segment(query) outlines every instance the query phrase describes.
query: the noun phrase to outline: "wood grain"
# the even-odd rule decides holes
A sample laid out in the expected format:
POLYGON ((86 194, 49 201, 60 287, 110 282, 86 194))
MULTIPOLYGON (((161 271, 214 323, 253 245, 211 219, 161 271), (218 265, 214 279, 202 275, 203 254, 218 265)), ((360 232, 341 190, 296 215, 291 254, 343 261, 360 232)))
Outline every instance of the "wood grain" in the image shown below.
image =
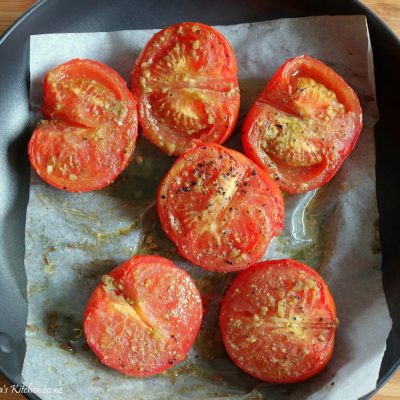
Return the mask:
MULTIPOLYGON (((374 11, 374 13, 380 17, 399 37, 400 35, 400 0, 362 0, 361 2, 374 11)), ((400 399, 400 397, 397 398, 400 399)))
POLYGON ((32 5, 35 3, 35 0, 0 0, 0 34, 25 11, 32 5))
MULTIPOLYGON (((361 0, 365 5, 373 10, 396 34, 400 36, 400 0, 361 0)), ((0 0, 0 34, 25 11, 36 2, 33 0, 0 0)), ((400 369, 394 375, 374 397, 373 395, 373 400, 400 400, 400 369)), ((21 400, 25 398, 22 395, 11 393, 11 389, 8 385, 8 382, 0 373, 0 400, 21 400), (9 387, 8 393, 4 394, 4 387, 9 387), (3 389, 3 393, 1 393, 1 389, 3 389)))
POLYGON ((399 400, 400 398, 400 370, 398 370, 392 377, 378 392, 375 396, 373 396, 372 400, 399 400))

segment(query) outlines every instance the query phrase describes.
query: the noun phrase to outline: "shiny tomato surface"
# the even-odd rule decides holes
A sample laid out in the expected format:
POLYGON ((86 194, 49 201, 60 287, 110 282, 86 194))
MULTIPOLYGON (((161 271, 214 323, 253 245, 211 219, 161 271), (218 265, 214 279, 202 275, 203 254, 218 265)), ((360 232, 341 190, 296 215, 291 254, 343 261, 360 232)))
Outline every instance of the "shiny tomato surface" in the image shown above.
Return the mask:
POLYGON ((88 344, 98 357, 102 363, 124 374, 137 377, 147 376, 159 373, 185 359, 197 335, 202 319, 202 307, 200 295, 191 277, 167 259, 157 256, 135 256, 106 275, 102 277, 102 281, 93 292, 88 302, 84 316, 84 330, 88 344))
POLYGON ((267 174, 241 153, 216 144, 203 144, 199 143, 178 158, 160 184, 157 196, 157 208, 163 229, 176 245, 181 255, 193 263, 209 270, 226 272, 243 269, 260 259, 266 251, 271 239, 280 233, 283 226, 283 199, 279 188, 267 174))
POLYGON ((288 383, 301 381, 309 378, 319 372, 328 362, 333 352, 337 324, 335 304, 326 284, 316 272, 307 266, 290 259, 259 262, 244 271, 237 276, 227 291, 221 303, 220 322, 222 337, 228 353, 235 364, 254 377, 272 383, 288 383))
POLYGON ((91 60, 74 59, 53 69, 46 75, 44 83, 44 99, 41 112, 46 117, 37 126, 30 140, 28 148, 29 158, 33 168, 41 178, 54 187, 73 192, 84 192, 103 188, 113 182, 116 178, 127 166, 134 150, 137 134, 137 113, 136 102, 123 79, 113 70, 104 64, 91 60))
POLYGON ((139 102, 139 121, 144 135, 154 144, 170 155, 179 155, 190 147, 195 139, 204 142, 223 143, 233 131, 238 115, 240 100, 236 59, 232 48, 224 36, 215 29, 205 24, 185 22, 170 26, 155 34, 147 44, 137 61, 132 73, 132 89, 139 102))
POLYGON ((343 79, 330 68, 321 62, 308 56, 303 55, 289 60, 281 66, 263 90, 249 111, 243 126, 243 143, 245 154, 271 175, 284 190, 290 193, 302 193, 321 186, 332 178, 354 147, 362 127, 362 111, 357 95, 343 79))

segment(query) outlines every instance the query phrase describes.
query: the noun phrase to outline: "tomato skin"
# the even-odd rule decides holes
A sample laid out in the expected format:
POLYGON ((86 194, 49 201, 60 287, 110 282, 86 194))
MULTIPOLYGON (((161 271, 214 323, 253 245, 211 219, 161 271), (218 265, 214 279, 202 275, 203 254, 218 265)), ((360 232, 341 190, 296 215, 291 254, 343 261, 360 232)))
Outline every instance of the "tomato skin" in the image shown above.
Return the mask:
POLYGON ((256 378, 272 383, 291 383, 305 380, 315 375, 324 368, 332 356, 337 325, 335 304, 327 286, 320 276, 313 270, 305 265, 290 259, 259 262, 239 274, 228 289, 221 303, 220 324, 223 342, 230 357, 237 366, 256 378))
POLYGON ((104 64, 91 60, 74 59, 53 69, 46 75, 44 83, 44 98, 41 110, 46 119, 40 122, 33 133, 28 146, 28 155, 33 168, 43 180, 56 188, 73 192, 83 192, 100 189, 112 183, 116 178, 128 165, 133 153, 137 136, 137 116, 136 101, 128 89, 125 81, 113 70, 104 64))
POLYGON ((201 23, 183 22, 163 29, 152 37, 137 60, 132 73, 132 90, 138 100, 139 120, 144 136, 168 155, 178 156, 191 147, 194 140, 210 143, 223 143, 232 133, 236 123, 239 111, 240 99, 237 75, 237 65, 234 51, 224 36, 212 27, 201 23))
POLYGON ((289 60, 281 66, 265 87, 251 108, 244 123, 242 140, 245 154, 275 178, 282 189, 289 193, 302 193, 317 188, 330 181, 354 147, 362 128, 362 110, 357 96, 347 83, 330 68, 318 60, 302 55, 289 60), (277 128, 282 142, 272 143, 271 134, 277 128), (284 153, 275 151, 283 143, 284 153), (281 120, 287 121, 287 125, 282 127, 281 120), (287 157, 297 158, 295 163, 287 157), (291 137, 290 128, 296 133, 291 137), (303 84, 308 81, 308 85, 303 84))
POLYGON ((200 327, 202 318, 202 305, 200 295, 193 281, 187 273, 174 265, 170 260, 157 256, 135 256, 106 275, 91 295, 84 314, 84 330, 88 344, 103 364, 124 374, 136 377, 143 377, 157 374, 184 360, 194 342, 200 327))
POLYGON ((157 193, 157 209, 163 230, 176 245, 180 254, 194 264, 211 271, 229 272, 246 268, 264 255, 272 238, 280 233, 283 227, 283 199, 279 188, 269 176, 241 153, 216 144, 198 144, 180 156, 173 165, 160 184, 157 193))

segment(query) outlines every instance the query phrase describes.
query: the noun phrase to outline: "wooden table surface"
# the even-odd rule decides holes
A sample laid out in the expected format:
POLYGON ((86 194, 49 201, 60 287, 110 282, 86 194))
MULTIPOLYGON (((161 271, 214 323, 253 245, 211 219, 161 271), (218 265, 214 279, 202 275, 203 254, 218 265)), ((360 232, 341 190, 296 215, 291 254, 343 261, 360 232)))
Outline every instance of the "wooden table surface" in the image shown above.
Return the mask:
MULTIPOLYGON (((400 0, 362 0, 362 2, 374 11, 377 15, 381 17, 396 34, 400 36, 400 0)), ((35 2, 35 0, 0 0, 0 33, 4 31, 10 24, 35 2)), ((373 400, 400 400, 400 369, 380 390, 373 398, 373 400)), ((0 399, 20 400, 25 398, 21 395, 17 394, 0 394, 0 399)), ((0 374, 0 388, 2 388, 8 384, 7 380, 0 374)))

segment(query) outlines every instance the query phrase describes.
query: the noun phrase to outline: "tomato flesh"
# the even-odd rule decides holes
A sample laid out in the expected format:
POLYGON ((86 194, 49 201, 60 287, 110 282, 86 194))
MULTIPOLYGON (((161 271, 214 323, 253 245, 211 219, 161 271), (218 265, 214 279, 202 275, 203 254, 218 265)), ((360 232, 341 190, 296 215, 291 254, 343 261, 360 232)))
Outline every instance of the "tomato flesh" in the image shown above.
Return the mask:
POLYGON ((264 254, 271 239, 279 233, 283 226, 283 200, 279 188, 270 177, 242 154, 215 144, 198 144, 197 146, 181 155, 164 178, 159 187, 157 197, 157 208, 163 229, 176 245, 181 255, 193 263, 209 270, 228 272, 245 268, 260 259, 264 254))
POLYGON ((81 192, 99 189, 108 185, 127 167, 133 152, 137 135, 137 116, 136 103, 122 78, 110 68, 96 61, 75 59, 61 65, 49 72, 46 76, 44 84, 44 99, 41 112, 47 118, 38 124, 29 143, 28 151, 31 164, 40 177, 56 188, 74 192, 81 192))
POLYGON ((220 316, 220 324, 223 340, 228 353, 234 362, 241 368, 254 377, 272 383, 288 383, 302 381, 316 374, 328 363, 333 351, 335 334, 337 326, 336 311, 333 299, 324 281, 313 269, 293 260, 287 259, 262 262, 254 265, 239 274, 229 288, 222 301, 220 316))
POLYGON ((154 35, 139 57, 132 73, 132 89, 139 102, 139 119, 144 135, 154 144, 170 155, 179 155, 190 147, 195 139, 204 142, 223 143, 232 132, 238 115, 240 99, 237 75, 237 65, 233 50, 225 38, 215 28, 199 23, 181 23, 166 28, 154 35))
POLYGON ((88 344, 99 358, 102 363, 126 375, 141 377, 159 373, 184 360, 196 337, 202 320, 202 307, 200 295, 193 281, 187 273, 177 267, 170 261, 158 256, 136 256, 113 270, 107 275, 103 276, 102 281, 94 291, 86 307, 84 318, 84 330, 88 344))
POLYGON ((284 190, 290 193, 301 193, 318 187, 331 179, 354 147, 362 127, 362 113, 359 101, 356 95, 343 79, 323 63, 308 56, 300 56, 285 62, 264 89, 248 113, 243 128, 243 142, 245 153, 259 165, 272 175, 284 190))

